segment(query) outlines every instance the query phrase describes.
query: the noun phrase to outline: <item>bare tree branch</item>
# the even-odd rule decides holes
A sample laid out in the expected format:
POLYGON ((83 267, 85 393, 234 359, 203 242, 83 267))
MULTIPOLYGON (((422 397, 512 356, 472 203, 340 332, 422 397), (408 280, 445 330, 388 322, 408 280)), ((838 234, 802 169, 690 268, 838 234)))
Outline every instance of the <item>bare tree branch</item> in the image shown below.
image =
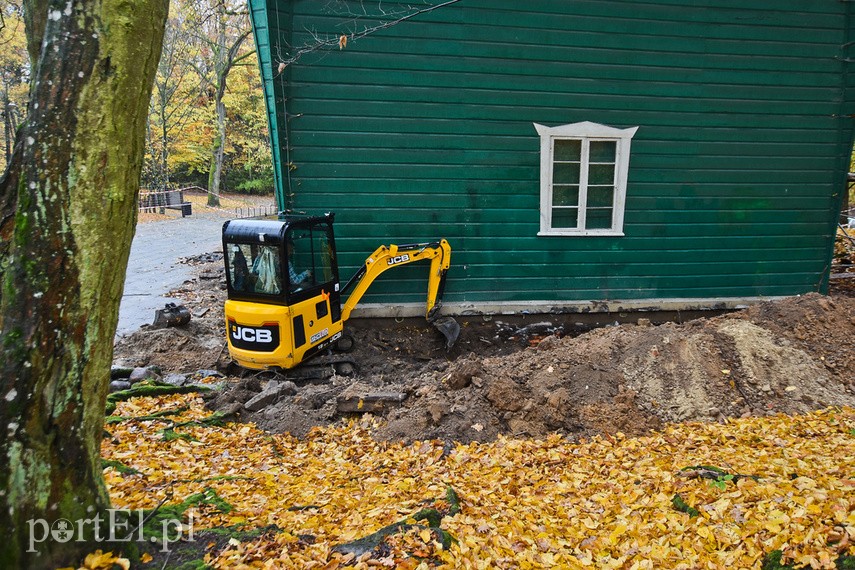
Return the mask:
MULTIPOLYGON (((318 51, 329 51, 341 48, 342 35, 346 37, 348 42, 360 39, 377 32, 392 27, 422 14, 457 3, 461 0, 447 0, 441 3, 419 8, 415 8, 410 12, 393 20, 381 23, 375 26, 367 27, 358 32, 333 36, 321 36, 313 33, 315 43, 301 47, 289 57, 278 62, 278 73, 282 72, 287 66, 293 64, 306 55, 318 51)), ((353 23, 362 18, 367 14, 356 14, 352 12, 348 15, 354 16, 353 23)))

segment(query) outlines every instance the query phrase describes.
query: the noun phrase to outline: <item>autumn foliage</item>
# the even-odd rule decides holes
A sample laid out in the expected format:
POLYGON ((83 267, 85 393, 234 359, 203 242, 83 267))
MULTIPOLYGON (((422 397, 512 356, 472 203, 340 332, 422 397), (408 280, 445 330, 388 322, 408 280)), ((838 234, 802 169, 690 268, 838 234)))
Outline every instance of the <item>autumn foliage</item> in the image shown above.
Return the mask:
POLYGON ((666 426, 661 432, 643 438, 607 437, 577 444, 555 435, 541 441, 500 438, 494 443, 462 445, 429 440, 408 445, 373 441, 365 420, 334 428, 314 430, 305 440, 262 432, 251 425, 229 423, 220 427, 190 423, 174 430, 186 437, 164 439, 163 427, 209 416, 197 394, 134 399, 119 403, 113 415, 129 418, 107 426, 111 436, 103 441, 102 455, 141 472, 123 475, 111 466, 104 471, 115 507, 153 508, 171 493, 175 503, 209 488, 230 507, 202 505, 192 512, 196 529, 261 530, 248 538, 233 538, 222 546, 199 544, 200 555, 214 568, 557 568, 759 568, 768 556, 780 550, 784 561, 812 568, 834 568, 836 559, 855 554, 855 409, 829 409, 801 417, 779 416, 666 426), (407 522, 426 505, 446 513, 439 525, 453 540, 446 546, 427 525, 411 524, 389 536, 375 549, 358 557, 336 548, 397 522, 407 522), (460 496, 460 512, 450 514, 444 498, 449 487, 460 496), (177 414, 139 422, 131 419, 173 408, 177 414), (693 514, 675 507, 675 497, 694 510, 693 514))
POLYGON ((172 0, 163 47, 149 112, 143 185, 154 188, 170 185, 196 185, 208 188, 213 152, 222 145, 222 181, 226 190, 253 193, 273 193, 272 162, 258 62, 251 41, 246 41, 251 31, 245 3, 235 0, 206 0, 202 1, 172 0))

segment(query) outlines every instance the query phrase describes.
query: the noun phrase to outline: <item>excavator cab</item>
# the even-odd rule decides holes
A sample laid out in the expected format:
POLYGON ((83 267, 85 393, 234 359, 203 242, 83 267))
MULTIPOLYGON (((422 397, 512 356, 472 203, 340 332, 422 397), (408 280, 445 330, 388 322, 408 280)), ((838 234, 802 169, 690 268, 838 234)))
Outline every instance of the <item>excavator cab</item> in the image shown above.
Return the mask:
POLYGON ((340 337, 343 329, 340 285, 333 230, 334 213, 318 217, 285 216, 276 220, 232 220, 224 223, 223 240, 228 297, 225 308, 228 341, 231 354, 241 366, 257 369, 272 367, 290 368, 326 348, 340 337))
POLYGON ((330 348, 342 338, 343 327, 352 310, 376 278, 386 270, 422 260, 430 260, 427 293, 426 317, 445 337, 449 348, 454 344, 461 329, 452 317, 439 317, 446 274, 450 265, 451 248, 446 240, 418 244, 380 246, 343 287, 340 283, 333 229, 334 213, 314 217, 282 215, 275 219, 248 219, 227 221, 223 227, 223 246, 228 296, 225 308, 228 347, 232 358, 242 367, 252 369, 289 369, 330 348), (341 295, 353 288, 343 304, 341 295))

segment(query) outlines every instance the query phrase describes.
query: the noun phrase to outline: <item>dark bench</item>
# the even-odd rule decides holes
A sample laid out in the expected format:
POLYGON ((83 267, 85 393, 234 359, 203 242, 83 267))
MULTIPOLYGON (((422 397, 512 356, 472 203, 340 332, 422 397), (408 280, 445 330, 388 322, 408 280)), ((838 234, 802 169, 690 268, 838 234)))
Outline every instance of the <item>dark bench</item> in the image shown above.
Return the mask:
POLYGON ((162 207, 171 209, 180 210, 183 218, 192 214, 192 203, 184 201, 183 190, 169 190, 164 193, 165 199, 165 203, 162 207))

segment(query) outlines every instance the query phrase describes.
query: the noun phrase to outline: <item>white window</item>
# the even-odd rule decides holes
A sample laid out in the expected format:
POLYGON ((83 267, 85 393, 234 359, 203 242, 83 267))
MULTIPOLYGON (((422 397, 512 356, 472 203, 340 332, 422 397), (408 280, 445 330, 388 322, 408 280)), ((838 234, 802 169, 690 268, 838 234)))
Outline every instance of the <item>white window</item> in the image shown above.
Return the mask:
POLYGON ((639 127, 620 129, 590 122, 581 122, 554 127, 548 127, 535 123, 535 127, 541 138, 541 186, 540 235, 576 236, 583 235, 597 235, 622 236, 631 139, 639 127))

